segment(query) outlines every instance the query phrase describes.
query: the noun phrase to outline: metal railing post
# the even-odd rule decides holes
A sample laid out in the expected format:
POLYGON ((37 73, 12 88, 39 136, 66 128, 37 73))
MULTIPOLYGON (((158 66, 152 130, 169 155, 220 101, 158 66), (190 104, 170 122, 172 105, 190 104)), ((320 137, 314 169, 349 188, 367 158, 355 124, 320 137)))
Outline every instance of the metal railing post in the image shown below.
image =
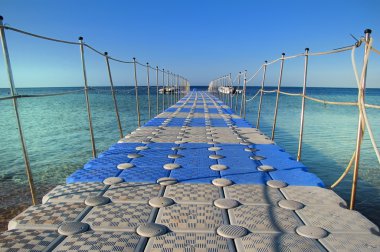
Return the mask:
POLYGON ((13 97, 12 102, 13 100, 13 105, 16 117, 18 131, 23 153, 23 157, 26 170, 26 175, 27 175, 30 192, 31 194, 32 204, 35 205, 37 204, 36 193, 33 177, 31 169, 30 162, 25 141, 18 109, 18 103, 16 97, 17 93, 14 82, 9 53, 6 40, 4 27, 3 26, 3 18, 4 17, 0 16, 0 22, 1 28, 0 28, 2 48, 3 52, 4 59, 7 72, 9 85, 10 87, 11 93, 13 97))
POLYGON ((232 93, 233 85, 232 81, 231 74, 230 72, 229 76, 230 90, 229 88, 230 93, 229 91, 230 106, 231 110, 233 107, 233 103, 232 99, 233 101, 232 93))
MULTIPOLYGON (((349 209, 352 210, 355 208, 356 192, 357 186, 358 174, 360 159, 360 155, 362 139, 364 134, 364 123, 363 117, 361 111, 359 111, 358 127, 357 132, 357 138, 355 155, 355 159, 353 175, 351 193, 349 209)), ((361 81, 360 86, 358 90, 358 104, 365 104, 365 95, 367 71, 367 64, 365 67, 361 81)), ((366 44, 365 49, 365 58, 369 49, 370 51, 369 45, 371 33, 372 31, 369 29, 365 29, 365 40, 366 44)))
POLYGON ((163 73, 162 78, 162 112, 166 111, 165 110, 165 69, 163 69, 162 72, 163 73))
POLYGON ((156 97, 157 95, 156 100, 156 111, 157 109, 156 113, 157 111, 156 115, 160 114, 159 113, 159 79, 158 81, 159 76, 158 76, 159 74, 158 73, 159 69, 157 65, 156 68, 156 97))
POLYGON ((244 96, 244 100, 242 102, 243 107, 244 105, 243 112, 243 118, 246 119, 246 93, 247 77, 247 70, 245 70, 244 77, 244 92, 243 90, 244 96))
POLYGON ((256 128, 259 129, 260 125, 260 121, 261 113, 262 103, 264 91, 264 87, 266 75, 267 65, 267 61, 265 61, 264 67, 262 80, 260 92, 260 97, 259 101, 258 114, 256 125, 256 128))
MULTIPOLYGON (((236 97, 235 102, 235 107, 234 109, 236 114, 237 112, 238 105, 239 99, 238 101, 239 93, 237 92, 238 90, 238 88, 237 88, 235 93, 236 97)), ((239 72, 238 77, 238 87, 240 87, 241 81, 241 72, 239 72)))
POLYGON ((140 113, 139 102, 138 88, 137 73, 136 62, 136 58, 133 58, 134 68, 134 73, 135 89, 136 105, 137 118, 138 122, 138 127, 142 126, 141 125, 140 113))
POLYGON ((173 90, 173 77, 174 77, 173 73, 170 73, 170 106, 173 105, 173 93, 174 95, 173 90))
POLYGON ((179 75, 177 75, 176 82, 176 89, 177 99, 176 97, 177 103, 180 99, 180 95, 179 90, 180 92, 179 85, 179 75))
POLYGON ((304 73, 303 87, 302 98, 301 117, 300 122, 299 141, 297 157, 297 161, 300 161, 301 158, 302 148, 303 133, 304 127, 304 119, 305 103, 306 87, 307 83, 307 79, 308 61, 308 56, 309 48, 306 48, 305 51, 304 73))
POLYGON ((84 52, 84 46, 83 37, 79 37, 80 49, 82 65, 83 75, 85 88, 84 92, 85 92, 86 105, 88 117, 90 134, 91 140, 92 150, 92 154, 95 159, 96 157, 96 149, 94 135, 93 129, 91 112, 89 98, 88 89, 88 83, 87 78, 85 61, 84 52))
POLYGON ((247 99, 247 70, 244 70, 243 91, 242 95, 241 96, 240 113, 240 117, 244 116, 243 117, 245 120, 245 114, 246 108, 245 110, 247 99))
POLYGON ((277 119, 278 107, 279 103, 280 91, 282 81, 283 69, 284 63, 284 59, 285 53, 282 53, 280 69, 280 71, 278 83, 276 98, 275 107, 273 123, 272 128, 271 140, 273 141, 274 139, 276 125, 277 119))
POLYGON ((115 111, 120 135, 120 138, 123 138, 123 132, 121 123, 118 108, 117 101, 114 88, 112 76, 109 61, 108 54, 106 51, 104 54, 107 68, 110 84, 111 88, 111 92, 114 104, 115 111))
MULTIPOLYGON (((167 81, 166 85, 168 92, 170 89, 170 83, 169 85, 170 81, 170 73, 171 72, 167 71, 167 81)), ((170 97, 171 93, 169 92, 166 98, 167 98, 168 109, 171 105, 171 95, 170 97)))
POLYGON ((148 103, 148 109, 149 119, 151 119, 151 107, 150 92, 150 76, 149 63, 146 63, 147 73, 147 87, 148 103))

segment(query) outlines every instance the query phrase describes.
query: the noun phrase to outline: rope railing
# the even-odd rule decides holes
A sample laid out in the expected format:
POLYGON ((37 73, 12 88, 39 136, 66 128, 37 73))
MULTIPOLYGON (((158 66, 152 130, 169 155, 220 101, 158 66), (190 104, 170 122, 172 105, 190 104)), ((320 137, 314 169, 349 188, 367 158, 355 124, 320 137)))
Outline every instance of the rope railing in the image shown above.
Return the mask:
POLYGON ((78 89, 80 90, 75 90, 63 92, 53 93, 48 93, 34 94, 22 95, 18 94, 13 96, 0 97, 0 100, 8 100, 18 98, 30 98, 43 97, 58 96, 71 94, 75 93, 79 93, 84 91, 84 89, 78 89))
MULTIPOLYGON (((123 133, 116 94, 128 94, 135 91, 137 119, 137 123, 140 128, 141 122, 139 99, 137 66, 143 66, 146 70, 149 113, 149 120, 152 116, 151 114, 150 83, 149 69, 156 71, 157 116, 159 112, 159 85, 158 72, 165 74, 164 69, 154 68, 147 64, 142 64, 133 57, 133 61, 120 59, 109 55, 107 52, 102 52, 84 41, 81 36, 77 42, 59 39, 41 35, 29 32, 3 24, 3 17, 0 16, 0 28, 1 42, 11 94, 10 96, 0 97, 0 101, 5 100, 12 100, 16 117, 17 127, 19 134, 23 155, 32 201, 35 206, 36 202, 36 192, 27 149, 20 118, 18 106, 18 99, 23 98, 44 97, 65 95, 83 92, 85 96, 92 152, 94 159, 97 151, 95 141, 90 102, 89 91, 104 92, 111 92, 114 105, 117 123, 119 130, 120 137, 123 138, 123 133), (35 38, 65 44, 79 46, 84 88, 62 92, 52 93, 30 94, 18 94, 14 82, 9 53, 5 35, 5 30, 11 31, 35 38), (85 48, 105 58, 107 73, 110 85, 110 90, 106 90, 99 88, 90 87, 88 81, 86 69, 85 54, 85 48), (133 64, 134 70, 134 88, 123 90, 119 90, 114 87, 111 68, 110 61, 126 64, 133 64)), ((190 84, 187 79, 177 74, 171 73, 172 81, 171 85, 174 86, 174 75, 177 79, 177 95, 171 94, 169 104, 173 104, 177 98, 177 101, 188 92, 190 84)), ((165 110, 165 92, 162 92, 163 102, 162 106, 165 110)), ((161 86, 165 87, 165 82, 163 81, 161 86)))
MULTIPOLYGON (((374 151, 380 165, 380 153, 376 143, 374 135, 366 112, 366 108, 376 109, 380 109, 380 105, 365 103, 365 91, 368 60, 371 51, 380 55, 380 51, 372 46, 373 40, 370 36, 372 30, 366 30, 363 38, 357 41, 354 45, 346 46, 340 48, 327 51, 317 52, 310 52, 307 47, 304 53, 288 56, 282 53, 282 57, 263 63, 260 67, 246 82, 250 82, 255 79, 260 71, 263 70, 263 74, 261 82, 261 86, 255 94, 251 98, 246 98, 246 89, 242 94, 245 103, 255 100, 259 96, 260 98, 258 108, 258 113, 257 117, 256 128, 259 128, 260 118, 262 107, 263 94, 276 94, 276 101, 275 110, 272 128, 272 141, 274 138, 278 106, 280 94, 288 96, 301 97, 302 101, 301 115, 297 158, 298 162, 301 158, 305 105, 306 100, 327 105, 348 106, 357 106, 359 111, 359 119, 356 145, 356 149, 347 166, 341 176, 330 187, 335 188, 344 178, 349 172, 352 166, 354 169, 352 183, 350 204, 349 208, 353 209, 355 204, 356 190, 356 186, 358 179, 358 174, 360 155, 360 151, 365 128, 366 128, 374 151), (351 59, 357 85, 358 89, 358 100, 353 102, 347 101, 336 101, 326 100, 310 96, 306 94, 308 63, 309 56, 322 56, 346 52, 351 50, 351 59), (296 93, 281 91, 282 74, 285 61, 300 57, 304 57, 304 73, 302 93, 296 93), (267 90, 264 88, 266 69, 269 66, 278 62, 281 62, 278 85, 277 89, 271 90, 267 90), (360 78, 356 67, 355 54, 355 50, 363 44, 365 44, 365 50, 363 64, 360 78)), ((228 75, 217 78, 211 82, 212 88, 210 89, 222 99, 225 94, 220 94, 219 87, 223 86, 228 75)), ((242 116, 242 109, 239 114, 242 116)))

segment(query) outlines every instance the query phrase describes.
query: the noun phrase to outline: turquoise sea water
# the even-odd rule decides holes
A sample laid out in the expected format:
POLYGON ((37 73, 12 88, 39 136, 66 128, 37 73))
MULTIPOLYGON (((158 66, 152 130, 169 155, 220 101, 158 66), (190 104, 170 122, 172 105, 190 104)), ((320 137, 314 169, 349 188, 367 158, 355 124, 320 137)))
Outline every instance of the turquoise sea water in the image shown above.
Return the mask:
MULTIPOLYGON (((25 98, 19 99, 20 112, 33 174, 39 198, 56 185, 65 183, 65 178, 91 158, 91 145, 84 96, 82 92, 69 95, 38 98, 25 98)), ((348 163, 355 148, 358 115, 356 107, 326 105, 307 101, 306 106, 304 142, 302 156, 302 161, 329 186, 337 179, 348 163)), ((2 203, 0 207, 0 225, 3 229, 9 219, 31 203, 14 113, 11 100, 2 100, 0 104, 0 197, 2 203)), ((380 168, 367 136, 363 144, 360 172, 360 180, 358 184, 357 209, 377 224, 380 225, 380 168)), ((106 149, 119 139, 119 134, 111 94, 108 87, 99 87, 90 92, 90 98, 96 145, 98 153, 106 149)), ((281 96, 279 107, 278 121, 275 141, 294 157, 297 152, 301 102, 301 98, 281 96)), ((137 126, 136 104, 134 90, 129 87, 117 87, 117 96, 124 134, 134 130, 137 126)), ((340 101, 357 101, 356 89, 308 88, 308 95, 322 99, 340 101)), ((275 94, 264 95, 260 129, 270 137, 273 118, 275 94)), ((139 94, 142 124, 149 120, 147 92, 146 87, 140 87, 139 94)), ((380 139, 380 111, 368 108, 368 114, 376 139, 380 139)), ((19 94, 32 94, 68 91, 81 88, 35 88, 31 89, 18 89, 19 94)), ((335 189, 344 199, 349 200, 352 173, 335 189)), ((256 126, 258 99, 247 103, 247 120, 256 126)), ((367 103, 379 104, 380 89, 368 89, 366 97, 367 103)), ((156 113, 156 87, 151 89, 151 111, 153 117, 156 113)), ((283 88, 289 92, 300 92, 300 88, 283 88)), ((248 99, 258 89, 248 88, 248 99)), ((8 90, 0 88, 0 97, 7 95, 8 90)), ((159 95, 159 111, 162 112, 162 95, 159 95)), ((166 107, 172 97, 166 95, 166 107)), ((196 87, 201 90, 207 87, 196 87)))

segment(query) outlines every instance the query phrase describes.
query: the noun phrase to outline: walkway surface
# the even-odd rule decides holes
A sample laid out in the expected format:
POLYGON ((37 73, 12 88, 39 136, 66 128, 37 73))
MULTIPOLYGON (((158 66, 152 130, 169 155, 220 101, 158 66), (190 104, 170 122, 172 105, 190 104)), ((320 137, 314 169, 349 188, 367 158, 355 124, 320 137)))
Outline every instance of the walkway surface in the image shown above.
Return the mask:
POLYGON ((0 234, 0 251, 207 251, 380 251, 379 228, 356 211, 347 211, 345 201, 332 191, 324 188, 323 182, 301 163, 296 161, 259 131, 235 114, 219 100, 208 93, 193 91, 164 112, 124 138, 67 178, 67 184, 58 186, 45 196, 41 205, 32 206, 9 222, 9 230, 0 234))

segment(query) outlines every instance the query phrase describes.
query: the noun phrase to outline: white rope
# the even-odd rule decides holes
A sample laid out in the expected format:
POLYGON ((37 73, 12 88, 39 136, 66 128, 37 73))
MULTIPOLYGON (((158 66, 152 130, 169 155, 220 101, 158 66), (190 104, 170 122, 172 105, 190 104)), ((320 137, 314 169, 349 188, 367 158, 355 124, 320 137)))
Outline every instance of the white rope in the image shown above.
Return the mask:
POLYGON ((254 77, 255 79, 255 77, 263 67, 264 65, 265 64, 261 65, 261 67, 257 70, 253 76, 246 81, 246 83, 247 83, 253 79, 254 77))
POLYGON ((371 47, 371 50, 380 55, 380 51, 373 47, 371 47))
MULTIPOLYGON (((351 50, 353 46, 348 46, 350 47, 346 47, 342 48, 329 51, 321 52, 312 53, 308 53, 308 56, 316 56, 325 55, 338 53, 351 50)), ((356 47, 355 44, 354 46, 356 47)))
MULTIPOLYGON (((370 53, 371 50, 367 50, 367 51, 364 57, 364 62, 363 66, 360 81, 358 75, 355 58, 355 51, 356 47, 354 46, 353 45, 351 54, 352 64, 359 91, 361 96, 364 95, 360 90, 361 90, 360 85, 364 80, 366 74, 365 71, 367 67, 370 53)), ((366 113, 365 105, 361 99, 359 99, 358 103, 360 112, 363 118, 368 131, 369 136, 376 155, 379 163, 380 163, 380 155, 374 136, 366 113)), ((370 49, 373 42, 373 40, 371 37, 368 46, 370 49)))
POLYGON ((2 28, 10 30, 30 36, 46 40, 62 43, 76 45, 80 45, 80 43, 79 42, 75 42, 63 40, 52 38, 28 32, 18 29, 7 26, 0 26, 0 28, 2 28))
POLYGON ((282 59, 283 58, 278 58, 270 62, 266 63, 267 66, 275 63, 282 59))
POLYGON ((262 89, 259 89, 255 95, 249 99, 246 99, 246 103, 247 102, 251 101, 256 98, 259 93, 260 93, 262 89))

